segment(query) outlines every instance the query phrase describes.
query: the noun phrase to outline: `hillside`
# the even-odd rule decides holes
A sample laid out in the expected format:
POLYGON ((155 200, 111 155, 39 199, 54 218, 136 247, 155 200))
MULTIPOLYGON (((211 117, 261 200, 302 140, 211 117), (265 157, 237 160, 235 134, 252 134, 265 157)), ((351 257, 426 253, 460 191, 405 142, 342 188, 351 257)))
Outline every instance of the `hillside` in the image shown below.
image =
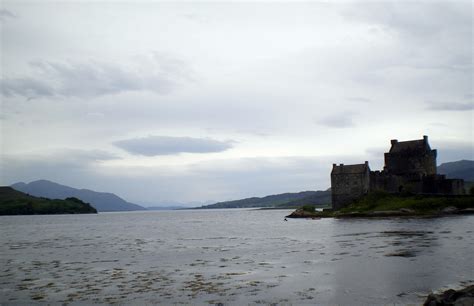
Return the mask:
POLYGON ((326 191, 307 191, 296 193, 286 193, 261 197, 255 197, 238 200, 220 202, 210 205, 199 207, 204 209, 225 208, 241 208, 264 207, 295 207, 307 204, 322 205, 330 203, 331 192, 328 190, 326 191))
POLYGON ((22 182, 14 184, 11 187, 19 191, 30 194, 34 196, 52 199, 65 199, 69 197, 74 197, 90 204, 100 212, 123 211, 127 211, 146 210, 141 206, 131 203, 130 203, 112 193, 98 192, 86 189, 78 189, 45 180, 39 180, 26 184, 22 182))
POLYGON ((43 198, 34 197, 13 189, 10 187, 0 187, 0 215, 23 215, 46 214, 76 214, 97 213, 97 210, 87 203, 85 203, 76 198, 68 198, 65 200, 60 200, 58 199, 54 200, 43 198))
POLYGON ((439 174, 445 174, 449 178, 458 178, 463 179, 470 182, 474 181, 474 161, 468 160, 459 160, 461 161, 450 162, 441 164, 437 168, 439 174))
POLYGON ((325 191, 317 191, 313 194, 306 197, 305 197, 281 204, 275 206, 277 207, 286 208, 293 208, 300 207, 305 205, 320 206, 324 206, 331 205, 331 192, 329 189, 325 191))

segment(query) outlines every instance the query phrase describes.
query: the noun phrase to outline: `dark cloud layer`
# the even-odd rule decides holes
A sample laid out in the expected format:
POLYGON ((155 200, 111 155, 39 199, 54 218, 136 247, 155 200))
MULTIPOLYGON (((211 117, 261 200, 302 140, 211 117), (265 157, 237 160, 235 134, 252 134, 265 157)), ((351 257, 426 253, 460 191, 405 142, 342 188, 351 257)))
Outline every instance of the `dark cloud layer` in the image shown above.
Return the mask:
POLYGON ((204 153, 221 152, 232 148, 232 141, 220 141, 208 138, 175 137, 161 136, 148 136, 150 137, 129 139, 114 142, 114 145, 123 149, 132 154, 148 156, 167 155, 172 155, 182 153, 204 153))

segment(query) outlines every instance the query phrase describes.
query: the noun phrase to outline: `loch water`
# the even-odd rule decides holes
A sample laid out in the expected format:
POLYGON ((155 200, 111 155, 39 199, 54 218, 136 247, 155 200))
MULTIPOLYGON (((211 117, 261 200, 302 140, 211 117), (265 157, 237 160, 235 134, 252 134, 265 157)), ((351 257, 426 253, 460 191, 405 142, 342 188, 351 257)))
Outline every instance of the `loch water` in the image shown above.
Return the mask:
POLYGON ((58 303, 78 302, 87 304, 94 303, 154 304, 193 303, 256 304, 260 303, 365 305, 370 304, 420 304, 431 290, 460 287, 474 283, 474 216, 456 216, 439 218, 351 219, 322 219, 318 220, 284 219, 291 211, 279 210, 232 209, 228 210, 198 210, 104 213, 88 215, 0 216, 0 304, 29 304, 35 301, 58 303))

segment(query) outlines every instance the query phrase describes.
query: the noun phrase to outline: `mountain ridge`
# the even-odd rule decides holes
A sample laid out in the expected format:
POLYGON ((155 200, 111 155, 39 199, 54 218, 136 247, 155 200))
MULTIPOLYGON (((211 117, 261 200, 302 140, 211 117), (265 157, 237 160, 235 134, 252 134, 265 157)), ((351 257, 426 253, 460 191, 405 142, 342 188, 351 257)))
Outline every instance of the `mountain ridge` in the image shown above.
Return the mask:
POLYGON ((281 208, 288 207, 295 207, 295 205, 303 205, 307 204, 324 205, 330 203, 330 199, 331 193, 329 189, 325 191, 305 191, 293 193, 285 193, 260 197, 251 197, 238 200, 225 201, 199 207, 196 208, 199 209, 234 208, 268 207, 276 208, 281 207, 281 208))
POLYGON ((32 196, 7 186, 0 186, 0 215, 27 215, 50 214, 84 214, 97 213, 97 210, 88 203, 83 202, 79 199, 73 197, 69 197, 65 199, 50 199, 32 196))
POLYGON ((474 181, 474 161, 470 160, 460 160, 458 161, 448 162, 440 164, 437 168, 439 174, 443 174, 447 176, 447 178, 454 178, 463 179, 466 181, 470 182, 474 181))
POLYGON ((137 204, 131 203, 112 193, 108 192, 99 192, 88 189, 79 189, 46 180, 38 180, 28 183, 21 182, 10 185, 14 189, 34 196, 55 199, 65 199, 69 197, 74 197, 89 203, 100 212, 127 211, 146 210, 145 208, 137 204))

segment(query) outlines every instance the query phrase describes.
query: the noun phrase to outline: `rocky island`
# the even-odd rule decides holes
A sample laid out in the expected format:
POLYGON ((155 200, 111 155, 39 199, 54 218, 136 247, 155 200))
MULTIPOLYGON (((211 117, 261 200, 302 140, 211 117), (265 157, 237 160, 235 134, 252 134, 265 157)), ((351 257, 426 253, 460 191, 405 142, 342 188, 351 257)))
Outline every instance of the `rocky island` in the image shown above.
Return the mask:
POLYGON ((48 214, 84 214, 97 213, 97 210, 90 205, 76 198, 71 197, 64 200, 56 199, 51 199, 36 197, 17 191, 10 187, 0 187, 0 215, 25 215, 48 214))
POLYGON ((352 204, 338 210, 328 209, 321 211, 316 211, 313 206, 303 206, 286 217, 291 218, 347 218, 362 217, 366 218, 375 217, 432 217, 461 214, 474 214, 474 196, 470 195, 458 196, 412 195, 414 194, 392 194, 381 192, 376 192, 367 195, 356 201, 352 204))
POLYGON ((350 165, 338 164, 333 164, 331 175, 331 195, 332 209, 320 212, 309 206, 304 206, 286 217, 293 218, 346 217, 381 217, 404 216, 440 216, 456 214, 469 214, 474 213, 474 197, 472 190, 467 192, 464 180, 448 178, 444 175, 438 174, 436 164, 437 150, 432 150, 428 142, 428 137, 424 135, 422 139, 405 141, 391 140, 391 149, 384 154, 385 164, 382 171, 371 171, 368 160, 361 164, 350 165))

